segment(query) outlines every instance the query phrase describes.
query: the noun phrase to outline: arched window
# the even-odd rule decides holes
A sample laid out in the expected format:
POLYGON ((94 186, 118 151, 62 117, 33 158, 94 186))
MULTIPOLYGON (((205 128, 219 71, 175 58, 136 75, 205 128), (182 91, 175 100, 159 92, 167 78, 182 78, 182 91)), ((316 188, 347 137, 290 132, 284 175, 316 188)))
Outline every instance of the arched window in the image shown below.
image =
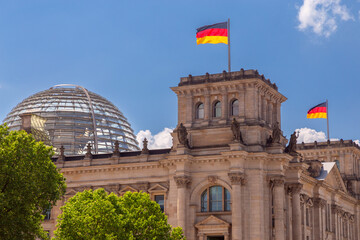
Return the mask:
POLYGON ((238 116, 239 114, 239 101, 236 99, 232 101, 231 104, 231 116, 238 116))
POLYGON ((204 104, 200 102, 200 103, 197 104, 196 109, 196 119, 203 119, 204 117, 204 104))
POLYGON ((221 103, 222 102, 218 101, 214 103, 213 108, 213 117, 221 117, 221 103))
POLYGON ((207 188, 201 195, 201 212, 207 212, 226 211, 230 211, 230 202, 231 198, 230 193, 227 189, 221 186, 214 186, 207 188))

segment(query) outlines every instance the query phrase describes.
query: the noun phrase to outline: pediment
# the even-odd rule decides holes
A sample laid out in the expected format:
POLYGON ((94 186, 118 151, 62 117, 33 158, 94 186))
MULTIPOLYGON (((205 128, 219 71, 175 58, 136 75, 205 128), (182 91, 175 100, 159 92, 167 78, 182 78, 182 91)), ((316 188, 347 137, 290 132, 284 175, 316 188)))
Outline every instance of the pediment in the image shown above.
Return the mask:
POLYGON ((138 192, 138 190, 130 186, 126 186, 120 190, 120 194, 123 194, 129 191, 132 192, 138 192))
POLYGON ((333 188, 340 191, 347 192, 347 190, 344 182, 341 176, 340 172, 337 167, 335 163, 332 168, 327 170, 328 172, 326 176, 322 180, 327 184, 333 188))
POLYGON ((223 220, 219 218, 214 216, 215 215, 212 215, 210 216, 196 224, 195 227, 199 229, 199 228, 216 226, 217 227, 230 227, 230 224, 223 220))
POLYGON ((155 185, 148 190, 149 193, 153 193, 157 192, 161 193, 159 192, 163 193, 168 191, 169 190, 165 187, 159 184, 157 184, 155 185))
POLYGON ((73 189, 71 188, 72 189, 67 189, 65 195, 68 195, 73 196, 71 195, 76 195, 77 192, 73 189))

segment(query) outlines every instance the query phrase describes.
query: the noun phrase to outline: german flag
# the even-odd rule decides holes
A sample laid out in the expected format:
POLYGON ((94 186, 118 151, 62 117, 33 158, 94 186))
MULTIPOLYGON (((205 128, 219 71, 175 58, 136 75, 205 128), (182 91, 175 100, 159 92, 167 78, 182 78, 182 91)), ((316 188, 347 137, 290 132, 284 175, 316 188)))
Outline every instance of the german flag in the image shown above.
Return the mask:
POLYGON ((310 109, 307 114, 307 118, 313 119, 314 118, 327 118, 327 106, 326 102, 324 102, 310 109))
POLYGON ((197 42, 198 46, 200 44, 212 43, 211 44, 223 43, 228 44, 228 23, 226 22, 220 22, 222 23, 217 23, 212 25, 208 25, 198 28, 196 34, 197 42))

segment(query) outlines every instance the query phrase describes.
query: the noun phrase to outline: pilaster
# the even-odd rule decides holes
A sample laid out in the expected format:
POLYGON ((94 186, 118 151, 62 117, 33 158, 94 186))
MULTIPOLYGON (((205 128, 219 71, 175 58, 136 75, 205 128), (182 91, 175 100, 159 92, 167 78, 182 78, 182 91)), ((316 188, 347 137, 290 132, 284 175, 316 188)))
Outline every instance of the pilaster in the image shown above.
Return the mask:
POLYGON ((292 198, 292 226, 293 240, 301 240, 302 236, 301 219, 301 211, 300 196, 300 192, 303 186, 302 184, 298 183, 288 184, 289 193, 291 194, 292 198))
POLYGON ((241 240, 242 238, 242 200, 241 202, 242 196, 242 189, 241 185, 244 185, 246 182, 244 174, 240 172, 230 172, 228 174, 232 187, 232 240, 241 240))
POLYGON ((187 228, 186 230, 186 222, 187 218, 186 214, 187 210, 186 206, 187 206, 186 202, 187 198, 187 187, 190 182, 191 182, 191 178, 189 176, 183 175, 181 176, 174 176, 174 179, 176 183, 177 187, 177 216, 178 226, 182 227, 183 230, 186 237, 187 228))
POLYGON ((275 226, 275 239, 278 240, 284 240, 285 238, 284 217, 284 200, 285 196, 284 181, 284 177, 282 176, 276 176, 278 177, 273 177, 271 178, 271 182, 273 185, 273 206, 274 210, 275 226))

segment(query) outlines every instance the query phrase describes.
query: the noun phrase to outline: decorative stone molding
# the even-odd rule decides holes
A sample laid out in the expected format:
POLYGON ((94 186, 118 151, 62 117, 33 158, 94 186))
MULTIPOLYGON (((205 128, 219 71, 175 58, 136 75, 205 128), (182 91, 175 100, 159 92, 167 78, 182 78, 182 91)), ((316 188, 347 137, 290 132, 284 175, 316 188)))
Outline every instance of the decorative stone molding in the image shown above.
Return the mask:
POLYGON ((339 206, 335 204, 332 204, 331 207, 333 212, 337 213, 341 213, 342 212, 342 208, 339 206))
POLYGON ((140 191, 147 192, 149 188, 149 182, 138 182, 137 185, 138 190, 140 191))
POLYGON ((144 137, 143 143, 143 147, 141 153, 144 154, 149 154, 148 144, 148 140, 145 138, 144 137))
POLYGON ((310 197, 305 194, 300 194, 300 203, 302 204, 306 204, 309 198, 310 197))
POLYGON ((116 140, 114 146, 114 150, 112 156, 113 158, 117 158, 120 157, 119 142, 120 141, 116 140))
POLYGON ((208 176, 208 182, 212 184, 215 184, 217 182, 218 178, 218 176, 212 175, 213 176, 208 176))
POLYGON ((230 180, 232 185, 245 185, 247 181, 246 182, 245 175, 246 174, 239 172, 231 172, 227 174, 229 175, 228 176, 230 180))
POLYGON ((313 203, 315 207, 319 207, 321 208, 327 205, 325 204, 327 203, 326 200, 325 200, 321 198, 313 198, 313 203))
POLYGON ((127 192, 127 191, 134 192, 138 192, 138 190, 128 185, 126 186, 119 191, 119 195, 121 196, 127 192))
POLYGON ((268 176, 268 179, 271 185, 272 184, 274 186, 283 186, 285 182, 285 177, 281 175, 278 175, 274 176, 268 176))
POLYGON ((293 195, 299 193, 300 193, 301 189, 302 191, 303 185, 304 184, 298 183, 290 183, 292 184, 287 184, 287 188, 288 194, 293 195))
POLYGON ((92 160, 93 156, 92 158, 92 152, 91 154, 92 149, 91 144, 90 146, 90 142, 87 146, 87 151, 85 155, 85 158, 84 159, 88 160, 92 160))
POLYGON ((191 182, 191 178, 188 176, 174 176, 174 179, 176 183, 178 188, 186 188, 189 183, 191 182))
POLYGON ((61 145, 60 149, 60 153, 57 160, 57 163, 64 163, 65 159, 64 149, 65 151, 65 149, 63 145, 61 145))
POLYGON ((306 202, 306 206, 309 207, 313 207, 314 205, 313 198, 309 197, 308 198, 306 202))

